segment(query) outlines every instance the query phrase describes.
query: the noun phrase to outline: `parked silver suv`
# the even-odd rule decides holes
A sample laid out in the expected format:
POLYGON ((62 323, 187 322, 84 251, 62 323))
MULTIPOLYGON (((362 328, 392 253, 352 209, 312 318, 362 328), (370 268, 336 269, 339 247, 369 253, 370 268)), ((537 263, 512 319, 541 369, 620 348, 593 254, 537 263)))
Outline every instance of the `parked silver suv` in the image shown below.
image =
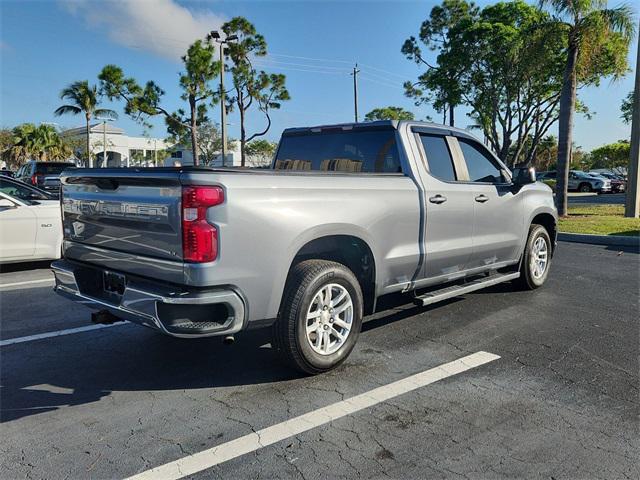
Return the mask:
MULTIPOLYGON (((583 192, 590 192, 607 193, 611 191, 611 181, 607 178, 595 176, 585 172, 577 170, 571 170, 569 173, 567 190, 583 192)), ((557 171, 548 171, 538 174, 538 180, 557 180, 557 171)))

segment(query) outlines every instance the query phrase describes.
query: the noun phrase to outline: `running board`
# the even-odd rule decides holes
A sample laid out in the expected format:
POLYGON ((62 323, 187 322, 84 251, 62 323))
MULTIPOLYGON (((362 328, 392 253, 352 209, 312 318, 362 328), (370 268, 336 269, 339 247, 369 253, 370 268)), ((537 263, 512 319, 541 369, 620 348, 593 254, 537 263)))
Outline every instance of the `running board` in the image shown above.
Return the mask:
POLYGON ((433 291, 416 297, 414 300, 414 304, 425 306, 465 294, 488 287, 508 281, 516 279, 520 277, 520 272, 505 274, 495 274, 488 277, 481 278, 465 284, 452 286, 433 291))

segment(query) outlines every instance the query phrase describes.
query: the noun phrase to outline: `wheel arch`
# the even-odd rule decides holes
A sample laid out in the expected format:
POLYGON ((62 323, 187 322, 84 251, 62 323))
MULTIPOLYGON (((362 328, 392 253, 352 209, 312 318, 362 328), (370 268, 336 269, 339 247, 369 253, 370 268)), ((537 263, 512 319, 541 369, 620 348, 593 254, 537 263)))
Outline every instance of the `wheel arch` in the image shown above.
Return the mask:
MULTIPOLYGON (((373 312, 375 308, 376 290, 376 265, 374 253, 368 242, 359 236, 351 234, 328 234, 309 240, 298 249, 290 262, 285 285, 295 265, 305 260, 318 259, 333 261, 344 265, 352 271, 358 280, 363 294, 365 316, 373 312)), ((283 291, 281 302, 284 295, 283 291)))
POLYGON ((552 213, 546 212, 540 212, 533 217, 530 222, 530 226, 534 224, 541 225, 546 229, 548 233, 551 240, 552 246, 551 244, 552 256, 555 251, 556 247, 557 231, 557 222, 556 218, 552 213))

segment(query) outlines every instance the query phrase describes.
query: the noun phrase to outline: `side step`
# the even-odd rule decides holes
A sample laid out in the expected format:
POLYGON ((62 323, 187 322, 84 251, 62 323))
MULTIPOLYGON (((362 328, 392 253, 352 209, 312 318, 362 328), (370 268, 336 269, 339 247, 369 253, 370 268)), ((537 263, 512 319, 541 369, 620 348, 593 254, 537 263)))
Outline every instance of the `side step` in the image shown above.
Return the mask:
POLYGON ((465 294, 491 286, 508 281, 516 279, 520 277, 520 272, 516 272, 505 274, 495 274, 460 285, 455 285, 426 293, 413 299, 415 304, 425 306, 465 294))

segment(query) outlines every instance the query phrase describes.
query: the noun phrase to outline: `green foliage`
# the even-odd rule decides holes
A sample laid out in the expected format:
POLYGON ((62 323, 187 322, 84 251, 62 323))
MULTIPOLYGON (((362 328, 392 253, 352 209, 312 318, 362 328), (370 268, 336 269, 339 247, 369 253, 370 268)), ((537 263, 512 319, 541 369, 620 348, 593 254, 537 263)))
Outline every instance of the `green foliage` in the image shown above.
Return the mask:
POLYGON ((60 98, 69 102, 57 108, 54 113, 57 117, 66 114, 78 115, 84 113, 86 124, 85 150, 84 155, 90 164, 91 153, 90 142, 90 122, 92 118, 97 117, 117 118, 117 114, 112 110, 98 108, 100 94, 96 85, 91 85, 86 81, 77 81, 62 90, 60 94, 60 98))
POLYGON ((559 139, 557 165, 560 181, 556 203, 561 218, 567 214, 567 186, 564 181, 572 159, 571 149, 572 143, 573 113, 576 109, 576 89, 586 85, 598 85, 602 79, 608 77, 619 78, 628 72, 627 58, 630 42, 635 33, 636 22, 631 8, 627 5, 621 5, 615 8, 607 8, 607 2, 603 0, 540 0, 541 6, 548 8, 553 16, 550 24, 555 25, 561 31, 566 42, 565 57, 565 68, 560 101, 561 113, 558 124, 559 130, 559 139))
POLYGON ((267 45, 264 37, 257 32, 253 24, 243 17, 235 17, 221 26, 227 37, 237 35, 237 40, 228 44, 228 56, 232 63, 230 68, 233 84, 233 93, 224 100, 230 109, 237 108, 240 116, 240 131, 241 165, 245 165, 247 143, 255 138, 266 134, 270 128, 271 122, 270 112, 280 108, 283 101, 289 100, 290 96, 285 84, 286 79, 284 74, 269 74, 263 71, 256 71, 251 62, 251 58, 265 56, 267 52, 267 45), (250 135, 246 133, 246 114, 252 105, 256 105, 266 118, 267 124, 263 129, 250 135))
POLYGON ((91 85, 86 81, 77 81, 62 90, 59 97, 70 102, 57 108, 54 112, 55 116, 60 116, 64 114, 84 114, 88 122, 92 117, 101 116, 111 118, 117 118, 116 112, 108 109, 101 109, 97 108, 99 101, 99 95, 97 85, 91 85))
POLYGON ((590 158, 591 168, 596 169, 614 169, 620 167, 626 167, 628 164, 630 156, 630 143, 627 141, 618 141, 618 142, 601 146, 591 151, 590 158))
POLYGON ((559 93, 562 79, 564 39, 560 30, 549 23, 550 16, 523 1, 498 2, 481 10, 472 3, 464 0, 445 0, 442 5, 433 8, 429 18, 422 24, 420 39, 424 45, 438 53, 435 66, 426 61, 413 37, 406 41, 402 50, 407 57, 428 67, 427 71, 418 78, 418 82, 405 84, 406 93, 417 100, 417 105, 429 100, 439 112, 447 105, 451 108, 465 103, 471 110, 470 117, 483 132, 493 150, 508 163, 532 162, 538 145, 558 116, 559 93))
MULTIPOLYGON (((213 122, 207 120, 198 124, 196 131, 201 163, 209 165, 221 154, 222 148, 222 139, 219 125, 213 122)), ((184 134, 179 136, 171 136, 170 141, 190 149, 191 147, 191 138, 190 134, 184 134)), ((235 149, 235 139, 227 139, 227 146, 229 150, 235 149)))
POLYGON ((246 151, 248 155, 273 156, 277 147, 277 143, 264 139, 259 139, 251 141, 247 145, 246 151))
POLYGON ((444 0, 442 4, 432 8, 429 18, 422 22, 418 40, 413 35, 404 42, 401 51, 408 59, 427 68, 425 72, 419 76, 417 82, 405 81, 405 95, 414 99, 416 107, 429 102, 437 112, 442 112, 446 116, 448 110, 450 126, 454 126, 454 108, 463 103, 463 86, 460 78, 464 73, 465 63, 457 49, 455 42, 456 36, 454 31, 460 24, 478 17, 479 10, 474 3, 463 0, 444 0), (438 51, 437 65, 432 65, 427 59, 421 48, 420 43, 429 51, 438 51))
POLYGON ((625 98, 622 103, 621 108, 621 113, 622 113, 621 117, 625 123, 629 124, 631 122, 633 114, 634 93, 632 90, 625 98))
POLYGON ((380 120, 413 120, 415 115, 411 112, 401 107, 391 106, 374 109, 365 115, 365 120, 369 121, 380 120))
POLYGON ((15 168, 27 161, 32 159, 44 161, 66 160, 74 157, 74 153, 73 144, 66 139, 60 136, 56 130, 52 125, 44 124, 37 126, 31 123, 26 123, 15 127, 11 130, 3 130, 2 141, 2 150, 3 158, 11 167, 15 168))
POLYGON ((197 126, 207 121, 207 101, 214 104, 218 101, 216 91, 210 85, 220 71, 220 62, 215 60, 215 48, 211 43, 198 40, 190 46, 182 60, 184 69, 179 78, 179 84, 183 92, 180 98, 187 103, 187 107, 171 112, 162 107, 162 99, 165 93, 154 81, 147 81, 143 87, 132 77, 127 77, 121 68, 115 65, 106 65, 99 75, 101 92, 111 100, 119 99, 125 102, 124 110, 127 115, 149 127, 148 117, 163 114, 169 133, 175 137, 183 137, 190 134, 194 163, 198 164, 199 154, 197 135, 197 126))
POLYGON ((248 156, 248 165, 251 167, 266 167, 270 165, 277 147, 277 143, 264 139, 257 139, 247 143, 246 148, 246 153, 248 156))

